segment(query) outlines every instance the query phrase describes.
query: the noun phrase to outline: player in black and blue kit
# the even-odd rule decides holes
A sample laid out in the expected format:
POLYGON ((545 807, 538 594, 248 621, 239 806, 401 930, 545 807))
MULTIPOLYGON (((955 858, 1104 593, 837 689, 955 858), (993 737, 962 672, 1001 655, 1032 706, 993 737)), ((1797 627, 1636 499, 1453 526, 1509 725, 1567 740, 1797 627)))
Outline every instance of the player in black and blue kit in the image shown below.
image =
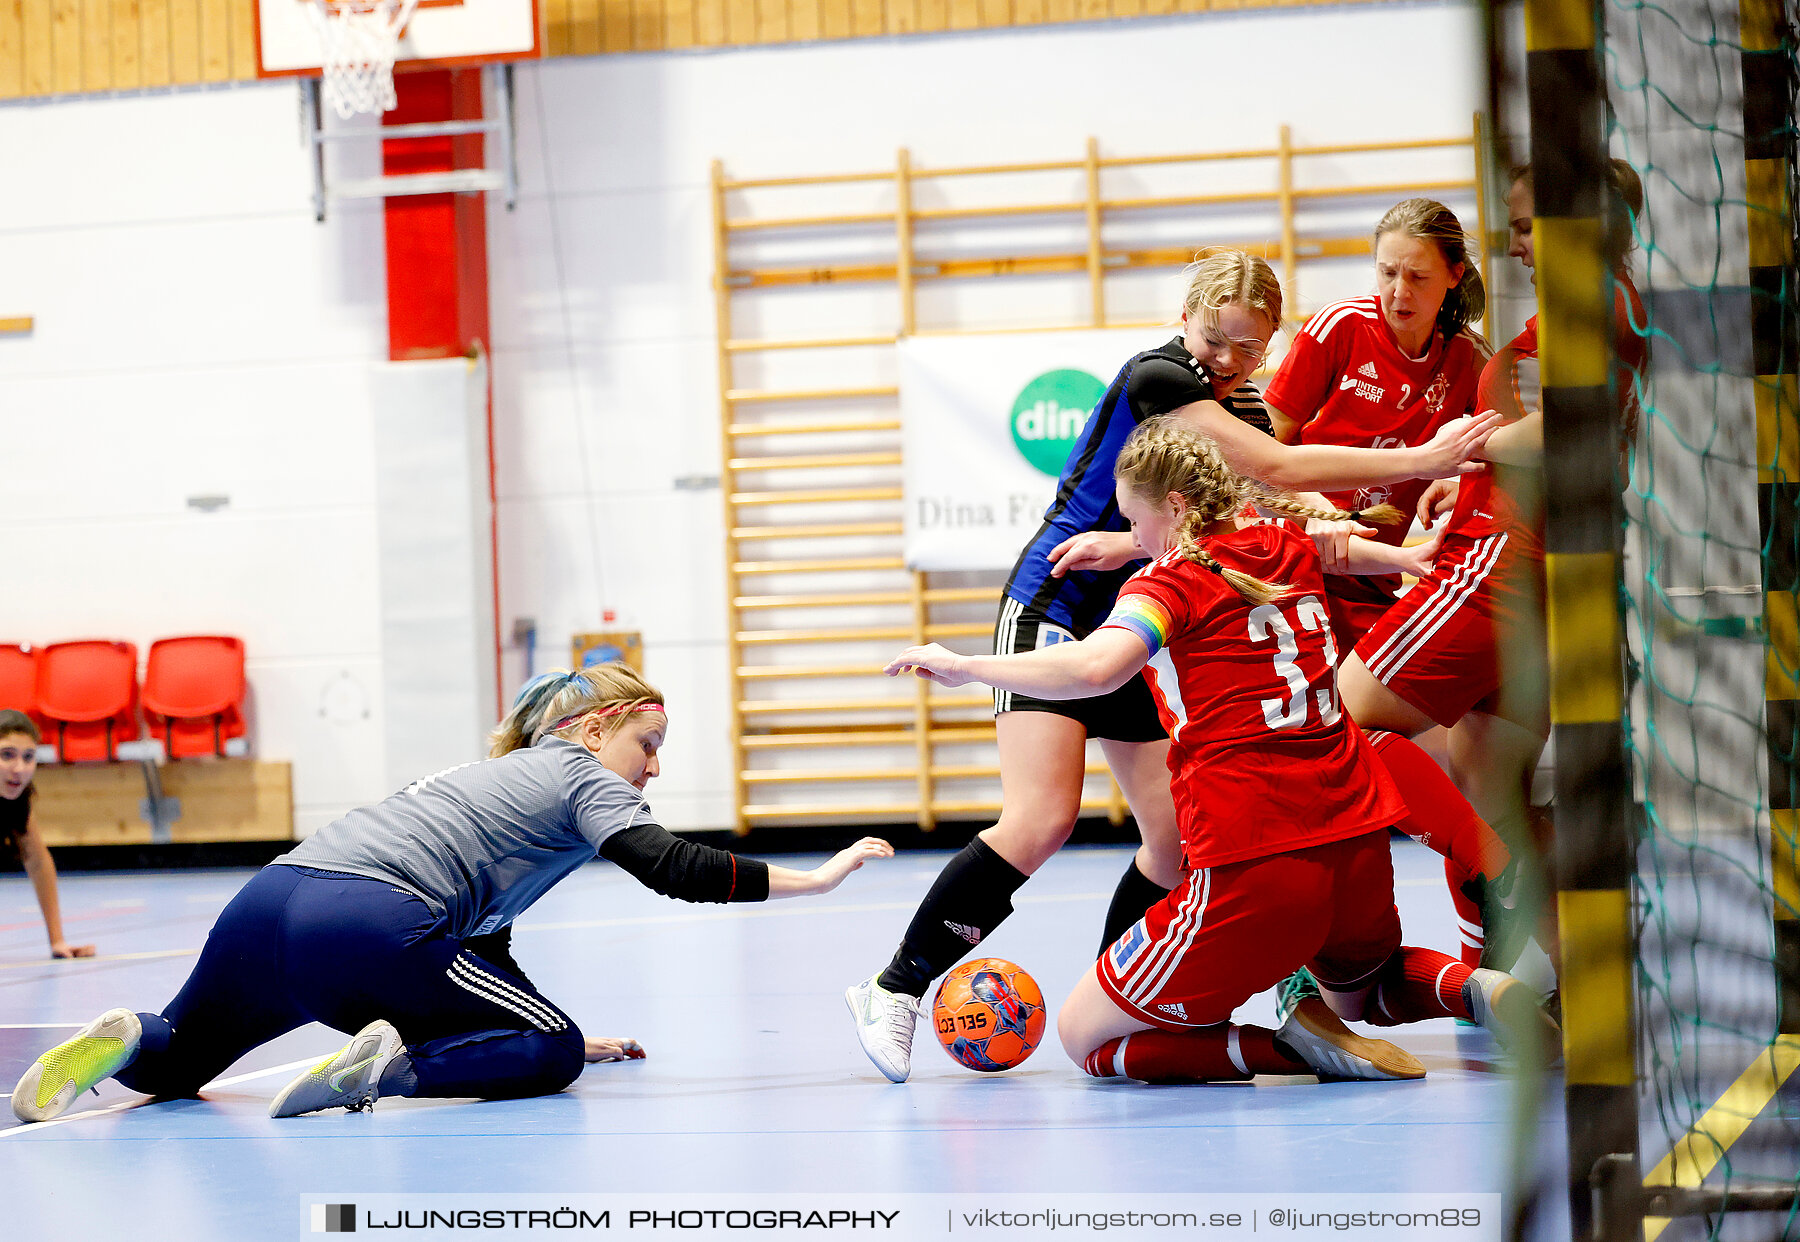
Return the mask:
MULTIPOLYGON (((1283 444, 1273 438, 1268 413, 1249 376, 1260 364, 1281 319, 1281 288, 1266 262, 1242 252, 1221 249, 1190 266, 1179 337, 1129 359, 1091 414, 1063 472, 1055 499, 1008 580, 995 630, 994 651, 1004 655, 1084 638, 1104 620, 1141 555, 1117 508, 1113 468, 1124 439, 1144 420, 1171 412, 1212 436, 1235 471, 1291 491, 1456 473, 1491 427, 1473 424, 1449 427, 1427 446, 1386 450, 1283 444)), ((1136 820, 1143 840, 1109 907, 1101 944, 1107 945, 1181 881, 1180 854, 1167 765, 1169 742, 1142 674, 1112 693, 1083 700, 1043 701, 997 690, 995 697, 1003 803, 1001 818, 947 864, 916 913, 887 968, 845 992, 863 1049, 892 1082, 909 1075, 912 1035, 927 987, 1012 913, 1011 896, 1068 838, 1080 810, 1088 738, 1098 739, 1136 820)))
POLYGON ((738 902, 828 892, 867 859, 892 855, 887 843, 866 837, 810 872, 774 866, 676 838, 653 820, 642 790, 657 768, 668 718, 660 695, 622 664, 574 672, 547 674, 528 685, 495 738, 498 757, 441 772, 334 822, 259 872, 222 912, 187 983, 160 1015, 112 1009, 32 1064, 11 1096, 21 1121, 47 1121, 106 1076, 151 1096, 192 1096, 246 1051, 314 1020, 356 1035, 345 1048, 294 1079, 273 1101, 270 1116, 284 1117, 336 1107, 364 1109, 381 1096, 517 1098, 561 1091, 591 1062, 642 1054, 632 1040, 591 1039, 518 971, 499 936, 545 891, 598 854, 660 893, 689 901, 738 902))

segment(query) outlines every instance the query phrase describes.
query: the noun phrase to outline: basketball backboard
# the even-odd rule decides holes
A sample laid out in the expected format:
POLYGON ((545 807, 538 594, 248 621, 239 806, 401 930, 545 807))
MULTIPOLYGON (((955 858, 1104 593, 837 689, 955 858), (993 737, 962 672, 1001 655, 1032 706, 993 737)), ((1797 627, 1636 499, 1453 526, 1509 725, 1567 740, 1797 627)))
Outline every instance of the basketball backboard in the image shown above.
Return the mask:
MULTIPOLYGON (((401 37, 396 62, 396 70, 452 67, 539 57, 542 53, 537 0, 420 0, 401 37)), ((316 0, 257 0, 258 28, 258 75, 264 78, 320 74, 323 57, 319 32, 311 11, 316 0)))

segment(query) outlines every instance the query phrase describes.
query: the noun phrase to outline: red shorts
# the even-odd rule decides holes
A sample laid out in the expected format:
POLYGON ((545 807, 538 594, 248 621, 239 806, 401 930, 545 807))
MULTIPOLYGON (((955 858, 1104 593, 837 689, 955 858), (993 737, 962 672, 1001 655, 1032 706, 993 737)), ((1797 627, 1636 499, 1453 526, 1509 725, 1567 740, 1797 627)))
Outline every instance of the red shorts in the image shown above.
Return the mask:
POLYGON ((1098 960, 1098 976, 1103 989, 1124 1010, 1155 1028, 1177 1031, 1221 1024, 1248 998, 1273 986, 1304 964, 1325 980, 1357 979, 1380 967, 1401 944, 1387 829, 1346 840, 1196 871, 1117 940, 1098 960))
POLYGON ((1354 651, 1374 678, 1436 723, 1448 728, 1472 710, 1506 718, 1545 737, 1549 735, 1542 624, 1543 568, 1541 548, 1533 536, 1517 528, 1478 537, 1447 535, 1430 574, 1418 581, 1358 642, 1354 651))
POLYGON ((1360 579, 1345 575, 1326 575, 1327 590, 1326 601, 1335 649, 1341 662, 1396 603, 1396 597, 1365 590, 1349 591, 1360 579))

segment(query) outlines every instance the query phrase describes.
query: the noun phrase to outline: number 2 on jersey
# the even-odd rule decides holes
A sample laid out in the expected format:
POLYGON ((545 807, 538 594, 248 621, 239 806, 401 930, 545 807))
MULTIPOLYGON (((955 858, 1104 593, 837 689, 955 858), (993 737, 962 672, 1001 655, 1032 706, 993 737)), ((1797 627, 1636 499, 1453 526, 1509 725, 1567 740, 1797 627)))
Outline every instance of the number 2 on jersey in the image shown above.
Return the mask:
POLYGON ((1333 673, 1338 661, 1327 609, 1314 594, 1301 597, 1292 608, 1302 630, 1323 632, 1328 685, 1313 688, 1298 665, 1299 647, 1296 631, 1277 604, 1260 604, 1249 613, 1248 636, 1253 643, 1273 637, 1277 645, 1273 658, 1276 674, 1284 681, 1288 693, 1285 702, 1280 696, 1259 701, 1267 724, 1276 731, 1304 727, 1311 703, 1316 701, 1322 725, 1335 725, 1340 718, 1333 673))

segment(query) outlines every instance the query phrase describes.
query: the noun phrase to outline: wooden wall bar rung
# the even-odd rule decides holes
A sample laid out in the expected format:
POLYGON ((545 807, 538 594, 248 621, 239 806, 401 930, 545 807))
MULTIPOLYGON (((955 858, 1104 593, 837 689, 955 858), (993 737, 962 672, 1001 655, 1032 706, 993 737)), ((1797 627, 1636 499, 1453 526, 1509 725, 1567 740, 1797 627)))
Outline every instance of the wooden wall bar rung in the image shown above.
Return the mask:
POLYGON ((738 678, 744 682, 797 679, 846 679, 872 677, 881 674, 881 664, 845 665, 742 666, 736 670, 738 678))
POLYGON ((749 772, 745 774, 746 783, 756 785, 871 782, 912 782, 916 776, 915 768, 856 769, 786 769, 749 772))
POLYGON ((774 575, 794 573, 842 572, 905 569, 904 560, 899 557, 862 557, 814 561, 767 561, 734 563, 732 569, 739 575, 774 575))
POLYGON ((890 627, 852 627, 836 629, 745 631, 739 634, 739 642, 746 646, 802 645, 859 641, 882 642, 898 642, 908 640, 912 634, 911 627, 894 626, 890 627))
POLYGON ((849 399, 897 397, 898 389, 890 384, 869 386, 789 390, 732 389, 726 392, 725 399, 728 403, 777 402, 793 402, 835 399, 849 399))
POLYGON ((892 215, 887 213, 872 212, 798 217, 775 217, 759 219, 740 219, 727 222, 732 232, 746 232, 791 229, 825 229, 849 227, 892 225, 892 215))
POLYGON ((727 342, 725 348, 730 353, 762 352, 788 350, 844 348, 853 347, 875 347, 895 344, 897 338, 892 335, 874 335, 870 336, 829 338, 799 338, 764 341, 738 340, 727 342))
POLYGON ((815 469, 873 466, 896 466, 901 464, 901 454, 896 451, 883 452, 819 454, 776 456, 744 457, 730 459, 733 471, 815 469))
POLYGON ((814 503, 858 503, 878 501, 898 501, 904 497, 900 487, 809 489, 757 493, 745 492, 728 492, 728 503, 734 506, 769 506, 814 503))
MULTIPOLYGON (((740 705, 745 714, 765 715, 786 714, 813 714, 825 712, 839 712, 848 714, 877 711, 912 711, 914 706, 910 698, 889 697, 883 698, 824 700, 745 700, 740 705)), ((933 705, 937 709, 966 708, 975 709, 992 707, 991 695, 958 699, 946 697, 934 698, 933 705)))
MULTIPOLYGON (((911 269, 914 279, 961 279, 1007 275, 1038 275, 1083 271, 1090 259, 1086 253, 1059 252, 1024 255, 1004 255, 916 261, 911 269)), ((894 265, 858 263, 823 267, 777 268, 735 273, 740 288, 833 285, 892 281, 897 277, 894 265)), ((1195 247, 1105 249, 1101 260, 1110 271, 1128 268, 1183 267, 1194 259, 1195 247)), ((1298 241, 1299 253, 1306 258, 1353 257, 1369 253, 1372 246, 1366 234, 1347 237, 1303 238, 1298 241)), ((1233 247, 1271 259, 1279 255, 1279 242, 1246 241, 1233 247)), ((1035 326, 994 331, 1045 331, 1051 329, 1035 326)))
POLYGON ((1429 182, 1400 182, 1384 184, 1364 184, 1305 188, 1293 190, 1294 198, 1302 200, 1311 200, 1332 198, 1375 197, 1387 198, 1399 195, 1433 197, 1447 193, 1466 192, 1476 188, 1476 181, 1472 178, 1429 182))
POLYGON ((936 623, 925 626, 925 636, 932 641, 938 641, 945 638, 966 637, 977 637, 991 634, 994 627, 989 623, 936 623))
POLYGON ((846 419, 758 424, 754 423, 733 423, 727 429, 728 434, 738 437, 850 433, 870 433, 899 431, 902 425, 897 417, 873 419, 846 419))
POLYGON ((873 607, 908 604, 911 598, 909 593, 901 591, 866 591, 845 593, 817 593, 738 597, 732 602, 736 608, 747 611, 752 610, 803 608, 873 607))
POLYGON ((997 607, 1000 599, 1000 590, 983 587, 960 587, 956 588, 927 588, 926 595, 929 603, 988 603, 997 607))
POLYGON ((903 533, 903 524, 899 521, 798 525, 787 527, 774 525, 737 527, 731 531, 731 538, 740 541, 767 539, 812 539, 863 536, 896 536, 903 533))

